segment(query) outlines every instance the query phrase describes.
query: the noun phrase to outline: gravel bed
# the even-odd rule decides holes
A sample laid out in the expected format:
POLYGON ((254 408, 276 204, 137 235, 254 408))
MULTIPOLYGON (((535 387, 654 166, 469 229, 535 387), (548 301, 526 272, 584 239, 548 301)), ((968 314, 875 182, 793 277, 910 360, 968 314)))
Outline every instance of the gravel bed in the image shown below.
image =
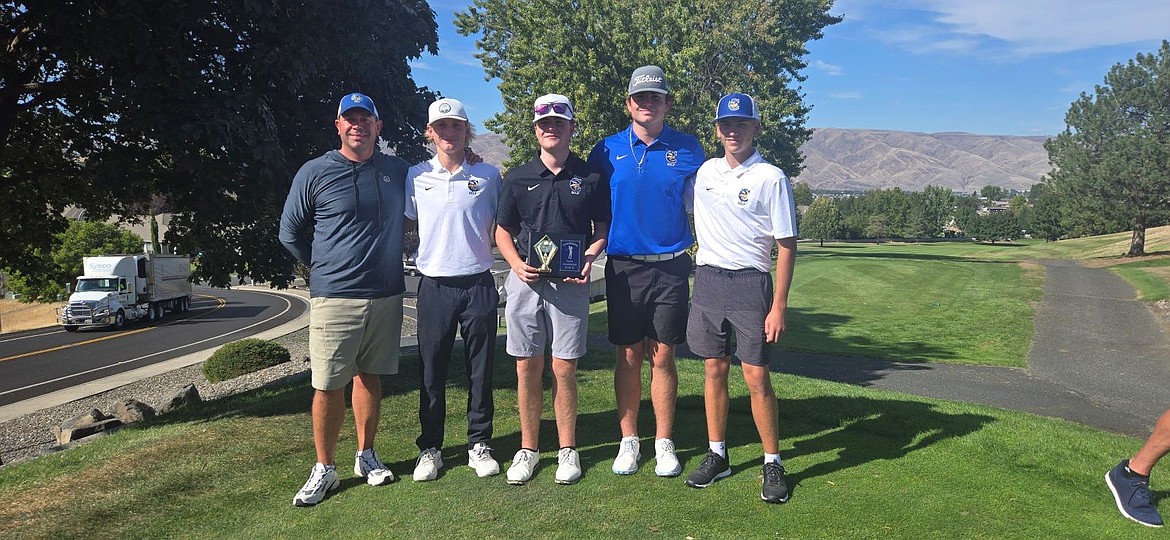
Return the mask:
POLYGON ((202 363, 197 364, 145 379, 75 401, 44 409, 0 423, 0 459, 6 464, 22 461, 54 451, 56 440, 51 431, 52 426, 96 408, 107 414, 111 414, 115 403, 123 399, 132 398, 158 409, 166 399, 187 384, 195 384, 202 399, 207 401, 251 390, 276 381, 308 372, 308 328, 271 340, 288 348, 292 361, 215 384, 209 383, 201 373, 202 363))

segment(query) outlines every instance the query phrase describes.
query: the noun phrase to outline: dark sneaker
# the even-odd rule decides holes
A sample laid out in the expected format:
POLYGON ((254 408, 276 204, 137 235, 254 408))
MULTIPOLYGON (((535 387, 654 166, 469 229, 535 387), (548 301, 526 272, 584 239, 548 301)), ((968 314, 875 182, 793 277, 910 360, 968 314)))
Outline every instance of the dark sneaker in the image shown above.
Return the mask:
POLYGON ((784 468, 778 463, 774 462, 770 462, 763 465, 763 485, 761 493, 761 499, 766 502, 771 503, 783 503, 789 501, 790 493, 786 480, 784 468))
POLYGON ((1126 517, 1140 524, 1151 527, 1163 527, 1163 520, 1152 503, 1152 497, 1149 488, 1149 478, 1127 471, 1129 460, 1123 460, 1105 475, 1105 480, 1113 495, 1119 511, 1126 517))
POLYGON ((334 466, 326 466, 319 463, 312 468, 309 479, 293 498, 293 505, 299 507, 315 505, 325 498, 327 493, 338 488, 340 483, 334 466))
POLYGON ((711 485, 717 480, 729 476, 731 472, 728 459, 712 451, 709 451, 697 469, 688 476, 685 482, 687 486, 698 488, 704 488, 711 485))

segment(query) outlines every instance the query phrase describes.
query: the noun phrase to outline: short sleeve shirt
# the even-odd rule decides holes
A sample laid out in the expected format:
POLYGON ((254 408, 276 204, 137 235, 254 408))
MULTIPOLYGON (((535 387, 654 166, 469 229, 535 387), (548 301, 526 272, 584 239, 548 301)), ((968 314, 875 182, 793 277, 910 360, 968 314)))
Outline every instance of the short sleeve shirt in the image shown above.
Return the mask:
POLYGON ((407 201, 405 211, 406 217, 417 221, 420 242, 415 264, 423 275, 434 277, 449 277, 473 275, 489 270, 494 260, 490 240, 491 228, 494 221, 502 181, 497 167, 484 163, 470 165, 466 161, 452 174, 435 157, 410 168, 406 181, 407 201))
POLYGON ((703 148, 695 137, 675 130, 666 125, 655 141, 647 145, 634 135, 632 123, 629 128, 599 141, 590 154, 589 162, 609 175, 613 216, 608 239, 607 252, 612 255, 645 255, 671 253, 689 248, 694 242, 687 219, 685 206, 686 190, 705 158, 703 148))
POLYGON ((694 188, 694 208, 695 228, 698 239, 697 264, 732 270, 754 268, 763 272, 770 272, 772 247, 776 240, 796 236, 795 208, 790 183, 783 171, 766 162, 758 152, 733 170, 724 158, 711 158, 700 168, 696 176, 694 188))
POLYGON ((556 174, 552 173, 538 157, 525 164, 510 170, 505 174, 497 215, 497 224, 508 229, 520 229, 516 245, 522 258, 526 258, 529 249, 531 232, 535 231, 592 235, 595 223, 609 223, 611 214, 608 179, 603 172, 571 153, 562 170, 556 174))

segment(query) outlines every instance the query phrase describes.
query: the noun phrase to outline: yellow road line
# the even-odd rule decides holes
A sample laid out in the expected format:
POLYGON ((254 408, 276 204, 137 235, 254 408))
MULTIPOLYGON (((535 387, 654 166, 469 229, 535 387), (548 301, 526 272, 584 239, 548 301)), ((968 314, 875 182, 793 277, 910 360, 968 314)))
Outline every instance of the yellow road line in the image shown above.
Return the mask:
MULTIPOLYGON (((0 357, 0 362, 18 359, 81 346, 107 340, 136 334, 148 331, 158 327, 154 326, 134 330, 124 331, 116 334, 74 343, 24 353, 5 357, 0 357)), ((205 295, 194 295, 212 299, 217 301, 217 305, 207 312, 195 316, 189 317, 159 326, 165 326, 179 322, 206 316, 213 312, 223 308, 226 304, 226 300, 221 297, 217 297, 205 295)))

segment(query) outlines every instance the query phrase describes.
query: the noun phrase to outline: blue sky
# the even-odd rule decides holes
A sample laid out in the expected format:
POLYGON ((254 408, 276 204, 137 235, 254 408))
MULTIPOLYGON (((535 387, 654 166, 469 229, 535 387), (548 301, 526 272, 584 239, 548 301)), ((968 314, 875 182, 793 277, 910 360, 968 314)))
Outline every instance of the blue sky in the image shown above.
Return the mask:
MULTIPOLYGON (((824 38, 810 44, 802 91, 813 108, 808 120, 809 127, 867 128, 925 132, 958 131, 983 134, 1018 135, 1053 135, 1064 129, 1064 113, 1081 92, 1091 92, 1114 64, 1128 61, 1140 53, 1155 53, 1163 39, 1170 39, 1170 0, 837 0, 830 12, 845 17, 844 21, 826 29, 824 38)), ((416 82, 463 101, 476 126, 504 107, 493 81, 485 81, 473 38, 458 36, 452 22, 454 11, 465 9, 466 1, 431 1, 439 28, 439 53, 411 63, 416 82)))

